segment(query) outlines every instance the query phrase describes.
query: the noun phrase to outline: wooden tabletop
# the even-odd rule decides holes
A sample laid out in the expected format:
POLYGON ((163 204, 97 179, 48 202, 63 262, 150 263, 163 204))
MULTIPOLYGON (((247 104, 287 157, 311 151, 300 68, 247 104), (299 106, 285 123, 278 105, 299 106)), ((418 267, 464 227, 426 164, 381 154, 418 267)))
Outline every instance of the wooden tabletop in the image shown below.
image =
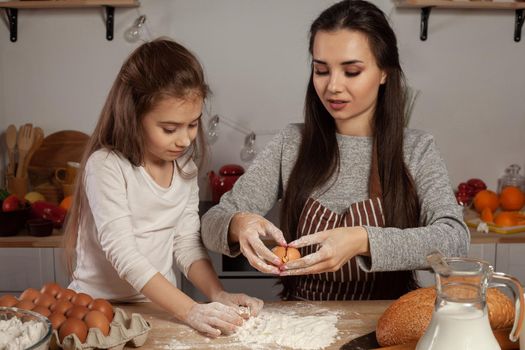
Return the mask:
MULTIPOLYGON (((331 313, 338 313, 338 320, 336 325, 338 332, 335 342, 325 349, 338 349, 350 340, 375 330, 378 318, 392 301, 330 301, 326 302, 265 302, 265 309, 289 310, 295 314, 307 316, 312 315, 321 315, 331 313)), ((237 341, 234 336, 222 336, 213 340, 201 335, 187 326, 180 323, 152 303, 141 303, 133 304, 116 305, 129 313, 140 313, 150 324, 152 328, 149 332, 146 342, 140 349, 144 350, 155 349, 168 349, 172 350, 181 349, 249 349, 237 341)), ((272 346, 264 347, 271 350, 272 346)))

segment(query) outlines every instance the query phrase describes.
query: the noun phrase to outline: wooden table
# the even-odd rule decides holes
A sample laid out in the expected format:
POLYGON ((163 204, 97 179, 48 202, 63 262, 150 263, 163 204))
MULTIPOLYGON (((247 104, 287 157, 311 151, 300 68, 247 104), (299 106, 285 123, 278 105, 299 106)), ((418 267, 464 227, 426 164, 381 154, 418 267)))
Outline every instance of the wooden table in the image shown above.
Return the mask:
MULTIPOLYGON (((131 304, 117 305, 128 313, 140 313, 152 326, 145 344, 140 349, 144 350, 155 349, 167 349, 171 350, 182 349, 250 349, 236 342, 234 336, 222 336, 216 339, 211 339, 201 335, 187 326, 178 322, 152 303, 142 303, 140 304, 131 304)), ((339 318, 336 326, 339 332, 338 339, 326 349, 338 349, 350 340, 375 330, 377 320, 383 312, 392 301, 331 301, 327 302, 265 302, 265 308, 270 309, 276 308, 280 310, 290 309, 290 311, 304 316, 337 312, 339 318)), ((266 349, 273 349, 269 345, 266 349)))

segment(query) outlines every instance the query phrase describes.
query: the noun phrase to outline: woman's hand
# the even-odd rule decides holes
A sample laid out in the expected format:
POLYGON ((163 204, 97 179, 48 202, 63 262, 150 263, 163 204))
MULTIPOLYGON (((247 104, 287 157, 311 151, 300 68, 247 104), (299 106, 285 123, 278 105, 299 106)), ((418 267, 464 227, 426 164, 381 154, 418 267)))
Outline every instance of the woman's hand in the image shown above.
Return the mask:
POLYGON ((252 316, 257 316, 263 307, 264 302, 257 298, 248 296, 248 295, 240 293, 230 293, 223 291, 217 293, 212 297, 212 301, 220 302, 220 303, 237 308, 241 306, 248 308, 248 313, 242 313, 241 311, 241 316, 246 319, 252 316))
POLYGON ((241 252, 253 267, 262 272, 267 273, 279 274, 278 266, 282 264, 281 260, 265 246, 260 237, 271 238, 280 245, 285 246, 287 245, 282 232, 269 221, 260 215, 242 212, 234 215, 230 223, 229 232, 230 240, 234 242, 239 242, 241 252), (268 264, 267 262, 271 262, 274 266, 268 264))
POLYGON ((236 308, 217 302, 213 302, 208 304, 200 304, 196 303, 192 306, 187 316, 182 320, 187 324, 198 331, 203 333, 208 336, 214 338, 222 334, 230 334, 236 331, 237 327, 243 325, 243 320, 236 308))
POLYGON ((320 248, 317 252, 287 263, 281 267, 282 271, 279 275, 284 276, 312 274, 337 271, 353 257, 357 255, 363 255, 368 253, 368 235, 366 230, 362 227, 344 227, 320 232, 302 237, 295 241, 291 242, 288 246, 298 248, 308 246, 315 244, 320 244, 320 248))

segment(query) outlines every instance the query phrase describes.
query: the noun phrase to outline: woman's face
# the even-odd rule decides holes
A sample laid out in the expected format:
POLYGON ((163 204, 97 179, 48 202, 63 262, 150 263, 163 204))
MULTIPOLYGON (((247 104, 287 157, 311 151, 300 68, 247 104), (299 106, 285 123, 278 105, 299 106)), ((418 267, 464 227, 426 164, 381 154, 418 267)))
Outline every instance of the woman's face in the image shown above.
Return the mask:
POLYGON ((161 100, 153 109, 146 113, 142 120, 142 124, 145 140, 145 161, 159 163, 164 161, 171 162, 182 155, 196 138, 203 107, 203 99, 199 96, 193 94, 184 99, 172 98, 166 98, 161 100))
POLYGON ((313 47, 313 81, 315 89, 324 106, 335 120, 337 131, 342 134, 346 135, 367 136, 371 135, 371 123, 377 100, 379 86, 386 81, 386 73, 377 66, 376 60, 370 48, 367 37, 361 32, 342 29, 335 31, 320 31, 315 35, 313 47))

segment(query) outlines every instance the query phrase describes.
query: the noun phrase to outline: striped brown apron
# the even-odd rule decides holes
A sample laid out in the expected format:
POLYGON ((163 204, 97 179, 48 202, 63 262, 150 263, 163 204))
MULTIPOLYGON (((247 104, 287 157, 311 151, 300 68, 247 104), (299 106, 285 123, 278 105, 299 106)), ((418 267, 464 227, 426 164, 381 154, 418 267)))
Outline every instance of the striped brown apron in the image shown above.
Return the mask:
MULTIPOLYGON (((354 256, 340 269, 334 272, 298 276, 294 288, 286 293, 289 299, 320 300, 350 300, 391 299, 396 298, 400 295, 388 295, 388 284, 395 273, 389 272, 376 272, 368 273, 360 269, 354 256)), ((369 199, 351 204, 349 208, 342 214, 338 214, 325 207, 316 200, 310 197, 306 202, 301 213, 298 226, 297 238, 311 234, 340 227, 363 226, 371 226, 384 227, 384 219, 381 199, 382 195, 377 164, 377 158, 373 152, 369 185, 369 199)), ((301 248, 302 256, 313 253, 319 249, 319 244, 301 248)), ((404 282, 396 278, 398 282, 404 282)))

